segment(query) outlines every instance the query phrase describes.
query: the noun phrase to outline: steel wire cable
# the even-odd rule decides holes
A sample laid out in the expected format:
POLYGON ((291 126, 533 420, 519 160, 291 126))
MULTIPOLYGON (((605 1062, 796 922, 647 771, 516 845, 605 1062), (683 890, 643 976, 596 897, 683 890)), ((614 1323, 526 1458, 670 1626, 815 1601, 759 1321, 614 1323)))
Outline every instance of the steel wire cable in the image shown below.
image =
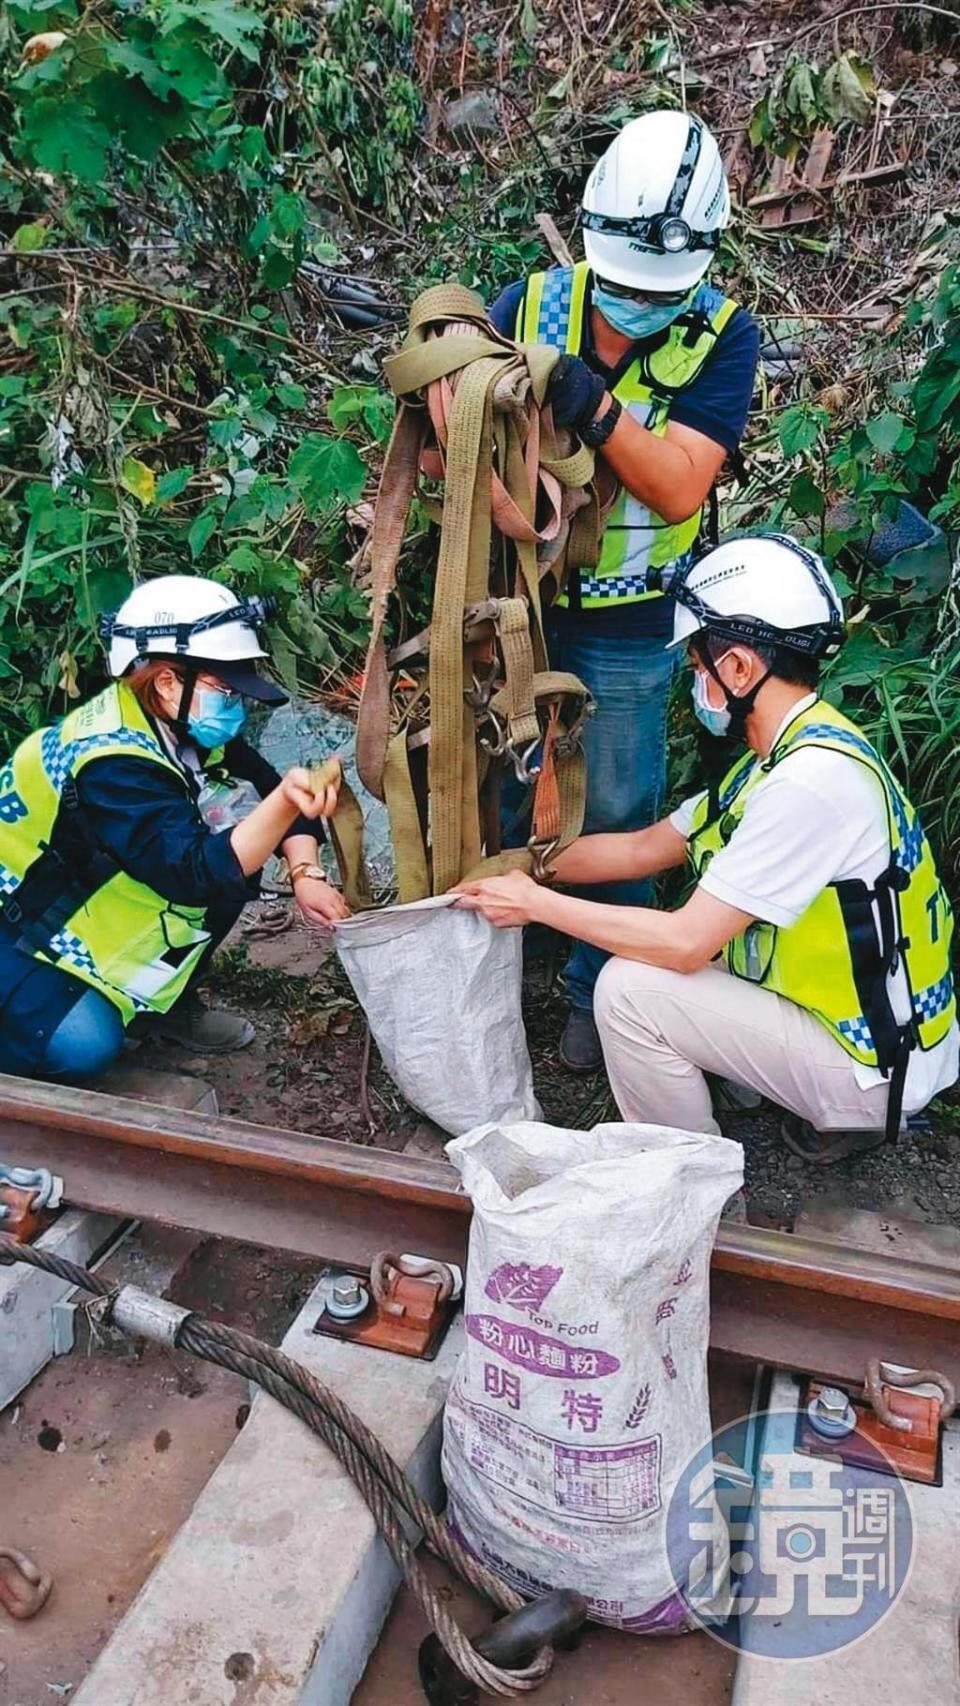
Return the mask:
MULTIPOLYGON (((252 1380, 317 1434, 337 1457, 359 1490, 430 1626, 457 1668, 483 1691, 507 1698, 536 1689, 548 1673, 553 1661, 552 1649, 544 1646, 528 1666, 512 1670, 496 1665, 479 1654, 443 1603, 427 1577, 404 1530, 400 1515, 407 1516, 431 1548, 456 1574, 506 1612, 518 1610, 527 1602, 467 1553, 418 1492, 376 1436, 342 1400, 293 1359, 262 1341, 192 1312, 180 1324, 174 1342, 179 1349, 252 1380)), ((107 1321, 119 1288, 111 1286, 82 1266, 31 1245, 23 1245, 0 1232, 0 1265, 23 1263, 54 1275, 101 1301, 107 1321)))
POLYGON ((344 1435, 365 1455, 391 1494, 423 1534, 433 1552, 472 1587, 508 1613, 519 1609, 526 1601, 464 1550, 371 1430, 333 1391, 321 1384, 312 1373, 274 1347, 228 1326, 203 1320, 203 1330, 210 1340, 245 1353, 273 1372, 327 1413, 344 1435))

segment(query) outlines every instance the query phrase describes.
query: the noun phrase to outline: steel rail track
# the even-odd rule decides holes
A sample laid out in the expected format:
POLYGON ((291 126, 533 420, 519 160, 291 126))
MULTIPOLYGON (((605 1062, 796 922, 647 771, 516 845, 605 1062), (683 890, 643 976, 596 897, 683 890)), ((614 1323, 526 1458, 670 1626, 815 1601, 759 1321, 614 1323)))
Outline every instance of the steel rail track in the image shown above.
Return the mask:
MULTIPOLYGON (((15 1164, 46 1167, 64 1178, 69 1204, 273 1247, 363 1270, 379 1248, 405 1249, 463 1262, 471 1207, 446 1159, 414 1158, 289 1130, 0 1075, 0 1158, 15 1164)), ((852 1249, 839 1243, 726 1222, 720 1228, 712 1262, 711 1345, 721 1351, 838 1380, 861 1380, 870 1355, 913 1366, 936 1366, 960 1384, 960 1270, 852 1249)))

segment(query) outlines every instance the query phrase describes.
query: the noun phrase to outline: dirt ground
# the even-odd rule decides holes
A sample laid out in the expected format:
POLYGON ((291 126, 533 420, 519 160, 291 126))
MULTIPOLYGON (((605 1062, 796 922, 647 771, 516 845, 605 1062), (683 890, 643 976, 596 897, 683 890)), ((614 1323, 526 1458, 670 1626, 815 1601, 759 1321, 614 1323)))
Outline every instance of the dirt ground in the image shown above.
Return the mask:
MULTIPOLYGON (((79 1322, 77 1350, 50 1363, 0 1419, 0 1519, 3 1543, 15 1545, 55 1576, 50 1613, 22 1623, 0 1616, 0 1706, 42 1706, 71 1697, 187 1515, 248 1414, 250 1391, 245 1379, 177 1352, 79 1322)), ((100 1270, 111 1281, 156 1284, 149 1260, 172 1252, 181 1264, 167 1293, 175 1302, 277 1343, 316 1280, 318 1267, 273 1251, 156 1228, 144 1228, 100 1270)))
MULTIPOLYGON (((253 905, 214 965, 206 999, 247 1013, 258 1029, 256 1041, 240 1054, 212 1059, 153 1044, 142 1044, 136 1057, 140 1064, 193 1073, 215 1084, 224 1114, 363 1144, 438 1156, 444 1135, 405 1103, 373 1053, 369 1076, 369 1123, 361 1094, 365 1024, 352 991, 325 937, 305 928, 289 900, 253 905)), ((897 1144, 826 1167, 811 1166, 787 1152, 780 1134, 780 1112, 770 1106, 729 1118, 725 1128, 745 1146, 749 1217, 788 1227, 803 1204, 838 1192, 859 1209, 885 1209, 912 1220, 960 1224, 960 1100, 955 1093, 934 1106, 929 1130, 905 1133, 897 1144)), ((530 965, 525 978, 524 1008, 537 1092, 549 1122, 584 1129, 617 1115, 604 1074, 582 1080, 566 1072, 557 1055, 566 1010, 559 980, 564 955, 559 951, 530 965)))

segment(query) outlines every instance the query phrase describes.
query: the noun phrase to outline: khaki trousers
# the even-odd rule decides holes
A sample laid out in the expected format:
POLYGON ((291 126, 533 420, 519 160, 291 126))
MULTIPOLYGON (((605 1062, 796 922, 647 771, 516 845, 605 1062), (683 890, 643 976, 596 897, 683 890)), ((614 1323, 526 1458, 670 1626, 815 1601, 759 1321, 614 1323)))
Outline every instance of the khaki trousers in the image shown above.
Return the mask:
POLYGON ((888 1095, 886 1083, 864 1090, 856 1083, 854 1062, 814 1016, 785 998, 735 977, 716 964, 690 975, 615 957, 606 964, 597 983, 594 1008, 610 1084, 623 1118, 706 1133, 718 1133, 705 1073, 715 1074, 760 1092, 776 1104, 807 1119, 819 1131, 853 1128, 883 1129, 888 1095))

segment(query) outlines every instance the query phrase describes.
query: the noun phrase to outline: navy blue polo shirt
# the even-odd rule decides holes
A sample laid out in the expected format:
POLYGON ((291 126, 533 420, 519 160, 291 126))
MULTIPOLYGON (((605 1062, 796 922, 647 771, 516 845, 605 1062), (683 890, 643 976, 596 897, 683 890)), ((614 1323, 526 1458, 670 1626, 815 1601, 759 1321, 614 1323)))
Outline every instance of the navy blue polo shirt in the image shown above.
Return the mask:
MULTIPOLYGON (((147 758, 127 755, 92 759, 76 777, 78 798, 98 841, 124 871, 174 905, 206 907, 209 926, 216 939, 227 929, 244 904, 259 893, 259 872, 246 877, 233 850, 228 832, 213 832, 201 818, 189 772, 179 775, 147 758)), ((19 1020, 36 1044, 37 1056, 86 985, 17 949, 18 929, 0 918, 0 1024, 4 1010, 15 1010, 19 1020)), ((249 781, 262 799, 281 781, 273 767, 239 737, 225 747, 224 770, 236 780, 249 781)), ((321 823, 298 817, 285 837, 304 833, 324 840, 321 823)), ((33 1061, 25 1056, 22 1071, 33 1071, 33 1061)))
MULTIPOLYGON (((182 778, 164 766, 132 756, 104 757, 92 760, 80 770, 77 779, 78 796, 99 841, 127 873, 176 905, 205 906, 214 902, 243 903, 259 892, 259 874, 246 877, 234 852, 229 833, 210 831, 200 814, 188 776, 182 778)), ((238 737, 225 747, 223 769, 236 780, 249 781, 262 799, 279 784, 280 776, 248 743, 238 737)), ((323 839, 320 823, 298 817, 284 838, 302 833, 323 839)))
MULTIPOLYGON (((720 333, 716 345, 694 381, 682 390, 670 406, 670 420, 701 433, 731 453, 737 449, 744 431, 752 397, 759 354, 760 333, 748 311, 738 308, 720 333)), ((593 635, 666 637, 672 632, 673 602, 667 597, 619 605, 609 609, 553 610, 550 621, 561 630, 593 635)), ((518 309, 527 283, 523 279, 506 287, 488 312, 496 328, 507 336, 514 337, 518 309)), ((599 361, 593 346, 588 313, 582 359, 610 385, 616 382, 613 371, 599 361)), ((638 354, 645 348, 642 340, 634 346, 638 354)), ((631 352, 622 365, 635 358, 631 352)))

